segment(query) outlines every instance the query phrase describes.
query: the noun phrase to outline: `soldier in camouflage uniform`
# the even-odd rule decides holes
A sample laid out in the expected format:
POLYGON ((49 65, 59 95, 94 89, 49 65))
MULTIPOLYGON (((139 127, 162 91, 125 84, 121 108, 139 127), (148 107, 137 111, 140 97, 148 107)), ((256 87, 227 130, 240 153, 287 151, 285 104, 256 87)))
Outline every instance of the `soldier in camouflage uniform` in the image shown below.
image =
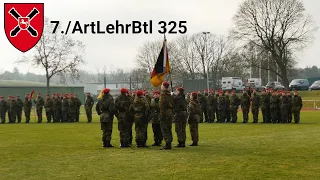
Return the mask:
POLYGON ((116 98, 115 102, 115 106, 116 112, 115 114, 117 118, 118 122, 118 129, 120 133, 120 147, 126 148, 124 147, 130 147, 129 130, 130 113, 129 110, 131 104, 131 100, 128 95, 128 91, 126 88, 122 88, 120 91, 121 94, 116 98))
MULTIPOLYGON (((205 95, 201 94, 201 92, 199 89, 198 94, 198 98, 201 108, 202 114, 201 112, 202 116, 200 116, 200 123, 203 123, 204 122, 204 118, 203 116, 205 112, 206 114, 206 107, 207 107, 206 103, 206 99, 205 95)), ((206 122, 206 119, 205 120, 206 122)))
POLYGON ((215 122, 219 122, 219 118, 218 103, 219 92, 217 89, 215 92, 213 106, 214 104, 214 113, 215 111, 217 121, 215 122))
POLYGON ((63 97, 62 104, 62 122, 68 122, 70 121, 69 116, 69 101, 68 96, 66 93, 63 97))
POLYGON ((172 144, 172 130, 173 110, 173 101, 170 93, 168 89, 169 87, 169 83, 167 82, 163 82, 161 88, 162 92, 161 92, 159 101, 160 113, 160 121, 161 131, 163 136, 166 143, 166 144, 162 149, 164 150, 168 149, 172 149, 171 142, 172 144))
POLYGON ((278 95, 277 93, 279 101, 278 106, 279 111, 278 112, 278 116, 279 118, 278 123, 281 123, 282 121, 282 110, 280 109, 281 107, 281 103, 282 91, 281 90, 277 91, 278 95))
POLYGON ((265 90, 262 90, 262 94, 260 100, 261 100, 260 105, 261 103, 261 108, 263 120, 263 123, 269 123, 268 112, 270 108, 270 101, 269 103, 270 98, 268 97, 268 93, 267 95, 265 90))
POLYGON ((136 145, 138 148, 143 147, 149 147, 146 145, 147 137, 148 120, 147 118, 149 115, 150 111, 149 106, 144 96, 142 95, 144 94, 143 91, 139 90, 136 93, 136 97, 131 105, 129 109, 130 114, 132 114, 134 119, 135 124, 136 138, 136 145))
POLYGON ((23 103, 24 112, 26 120, 25 124, 26 123, 29 123, 30 121, 30 116, 32 107, 32 103, 31 98, 29 100, 29 94, 26 94, 25 96, 24 105, 23 103))
POLYGON ((35 99, 34 102, 36 105, 36 113, 37 111, 38 122, 36 123, 42 123, 42 114, 44 103, 45 103, 43 98, 42 98, 40 93, 38 93, 36 101, 35 99))
POLYGON ((70 95, 69 104, 69 122, 76 122, 77 111, 78 107, 78 103, 76 99, 75 99, 73 95, 70 95))
MULTIPOLYGON (((132 129, 134 121, 133 116, 132 114, 129 114, 128 120, 128 124, 129 123, 127 128, 128 132, 129 145, 131 146, 132 145, 133 137, 132 129)), ((130 95, 128 92, 128 96, 130 100, 130 104, 132 104, 134 100, 135 96, 135 93, 137 92, 132 92, 130 95)))
POLYGON ((175 126, 175 130, 177 135, 178 143, 175 147, 179 147, 183 148, 185 147, 186 137, 186 132, 187 114, 187 102, 184 93, 184 89, 182 88, 178 88, 176 92, 176 97, 175 95, 173 99, 174 103, 174 112, 175 126))
POLYGON ((92 110, 94 103, 94 101, 89 92, 88 94, 87 92, 86 96, 85 105, 85 109, 88 122, 89 123, 93 122, 92 121, 92 110))
POLYGON ((113 120, 115 112, 116 111, 113 97, 110 94, 110 89, 107 88, 103 90, 103 95, 102 99, 99 100, 96 106, 96 110, 98 115, 100 115, 100 120, 102 133, 102 137, 103 147, 115 147, 109 142, 111 142, 111 138, 113 126, 113 120))
POLYGON ((11 122, 9 123, 16 123, 17 115, 17 101, 16 101, 14 96, 12 96, 11 98, 10 107, 9 107, 11 114, 10 112, 11 116, 11 122))
POLYGON ((213 117, 215 116, 214 111, 214 95, 212 94, 213 92, 212 88, 209 92, 209 94, 207 98, 207 109, 208 119, 208 123, 213 123, 215 118, 213 117))
POLYGON ((268 106, 265 107, 267 108, 266 115, 266 123, 272 123, 271 113, 270 104, 270 99, 272 95, 273 90, 271 89, 267 89, 266 91, 267 99, 266 101, 268 102, 268 106))
POLYGON ((225 99, 225 106, 226 104, 225 112, 226 122, 229 123, 230 123, 231 116, 230 111, 230 100, 229 93, 227 90, 225 93, 225 97, 224 95, 225 99))
POLYGON ((251 110, 253 117, 253 123, 258 123, 259 111, 260 104, 261 100, 260 97, 257 93, 255 89, 254 89, 252 94, 251 97, 252 104, 251 105, 251 110))
POLYGON ((76 104, 75 120, 75 122, 79 122, 80 116, 80 109, 82 105, 81 101, 77 96, 77 94, 75 94, 73 95, 74 99, 74 100, 76 104))
POLYGON ((56 123, 61 122, 59 121, 63 122, 62 114, 61 113, 62 107, 62 103, 60 97, 59 98, 57 94, 54 94, 53 105, 53 114, 54 114, 53 118, 53 122, 56 123))
POLYGON ((187 95, 186 100, 187 98, 187 103, 191 102, 190 101, 190 95, 191 95, 188 91, 187 95))
POLYGON ((4 124, 6 120, 6 113, 8 108, 8 104, 7 103, 4 99, 4 96, 0 96, 0 111, 1 123, 2 123, 4 124))
POLYGON ((277 123, 279 120, 278 114, 280 113, 278 113, 279 109, 279 99, 276 92, 274 91, 271 97, 270 98, 270 106, 271 118, 273 123, 277 123))
POLYGON ((191 138, 193 142, 190 146, 198 146, 199 137, 198 128, 198 124, 200 120, 201 112, 201 107, 198 101, 198 94, 196 93, 192 93, 191 95, 190 102, 188 105, 187 111, 188 113, 188 122, 190 130, 191 138))
POLYGON ((163 138, 161 131, 159 115, 160 112, 159 103, 160 92, 156 91, 155 91, 153 95, 153 99, 152 99, 150 108, 151 114, 151 120, 154 137, 154 144, 151 146, 161 146, 161 145, 163 138))
POLYGON ((238 108, 240 104, 240 99, 236 94, 234 89, 232 92, 231 98, 230 96, 230 111, 232 120, 231 122, 233 123, 237 123, 237 119, 238 119, 237 115, 238 111, 238 108))
POLYGON ((289 91, 287 92, 288 102, 288 121, 286 122, 291 123, 292 121, 292 99, 291 92, 289 91))
POLYGON ((225 114, 226 102, 224 95, 223 97, 223 92, 222 89, 219 93, 219 95, 217 99, 217 106, 218 112, 218 116, 219 120, 218 118, 217 123, 224 123, 225 121, 225 116, 226 118, 225 114))
POLYGON ((204 93, 203 96, 205 98, 201 101, 204 101, 204 104, 203 102, 204 106, 202 108, 202 109, 204 116, 204 122, 208 122, 208 114, 207 109, 208 107, 207 102, 208 94, 208 90, 206 89, 204 89, 204 93))
POLYGON ((7 108, 8 118, 9 122, 7 123, 11 123, 12 121, 11 108, 10 109, 12 98, 11 94, 9 97, 8 95, 7 108))
POLYGON ((281 107, 280 105, 281 113, 281 123, 287 123, 288 121, 288 114, 289 102, 289 98, 287 96, 286 92, 284 91, 283 90, 282 95, 280 99, 280 101, 281 107))
POLYGON ((248 95, 246 90, 244 88, 243 93, 243 94, 241 98, 241 107, 243 115, 243 123, 247 123, 249 118, 248 116, 250 107, 250 96, 248 95))
POLYGON ((296 91, 294 91, 294 96, 292 98, 292 112, 294 116, 294 119, 295 123, 299 123, 300 121, 300 112, 303 106, 302 99, 298 94, 298 92, 296 91))
POLYGON ((17 123, 21 123, 22 115, 22 111, 24 104, 20 98, 20 96, 17 96, 17 111, 16 109, 17 115, 17 123))
POLYGON ((52 99, 51 99, 49 94, 47 94, 46 97, 45 103, 44 105, 46 114, 47 122, 47 123, 51 123, 52 118, 53 114, 53 103, 52 99))

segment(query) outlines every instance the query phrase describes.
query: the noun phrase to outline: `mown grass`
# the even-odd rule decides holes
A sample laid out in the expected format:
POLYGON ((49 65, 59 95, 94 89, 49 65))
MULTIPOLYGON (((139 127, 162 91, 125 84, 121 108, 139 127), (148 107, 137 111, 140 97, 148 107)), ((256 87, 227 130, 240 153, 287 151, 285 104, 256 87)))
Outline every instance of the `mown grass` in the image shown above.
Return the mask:
MULTIPOLYGON (((319 139, 320 133, 320 111, 308 111, 302 113, 302 119, 301 124, 213 124, 199 124, 200 138, 199 147, 188 147, 184 149, 175 148, 170 151, 160 151, 158 147, 153 147, 145 149, 139 149, 135 147, 124 149, 119 149, 119 133, 115 119, 113 132, 112 143, 116 147, 111 149, 102 149, 101 144, 101 134, 98 116, 94 115, 94 122, 90 124, 86 123, 86 118, 82 114, 80 123, 60 124, 35 124, 33 119, 31 124, 0 124, 0 180, 19 179, 81 179, 198 179, 291 179, 320 179, 320 143, 319 139)), ((151 125, 149 125, 148 134, 148 145, 152 143, 153 139, 151 125)), ((187 144, 191 143, 188 130, 187 144)), ((176 143, 176 136, 173 129, 174 143, 176 143)), ((241 123, 241 113, 239 117, 241 123)))

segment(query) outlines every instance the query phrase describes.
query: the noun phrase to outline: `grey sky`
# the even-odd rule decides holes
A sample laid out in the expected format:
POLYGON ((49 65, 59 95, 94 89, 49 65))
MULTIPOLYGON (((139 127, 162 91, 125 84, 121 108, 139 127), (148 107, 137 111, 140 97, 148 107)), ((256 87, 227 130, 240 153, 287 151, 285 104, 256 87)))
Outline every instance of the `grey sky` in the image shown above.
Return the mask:
MULTIPOLYGON (((86 54, 85 58, 87 62, 85 68, 89 71, 93 72, 105 65, 110 69, 119 68, 132 69, 136 65, 135 61, 138 48, 145 42, 151 40, 158 40, 164 37, 156 32, 159 26, 156 23, 161 20, 170 21, 187 20, 188 34, 204 31, 208 31, 220 35, 227 35, 228 31, 232 26, 232 18, 242 0, 220 0, 216 1, 212 0, 163 0, 159 1, 149 0, 93 0, 89 1, 85 0, 68 0, 62 1, 42 0, 45 4, 45 16, 53 20, 60 20, 65 26, 69 20, 78 20, 84 23, 88 23, 99 20, 102 24, 113 23, 118 20, 124 23, 128 23, 134 20, 143 21, 153 20, 153 34, 110 35, 106 34, 101 35, 97 34, 93 35, 72 35, 77 39, 82 40, 86 45, 86 54)), ((1 29, 0 34, 0 57, 1 61, 0 70, 12 70, 16 65, 21 72, 26 72, 45 73, 40 69, 35 69, 27 65, 18 65, 13 63, 24 55, 14 48, 7 39, 5 32, 1 29)), ((300 58, 299 66, 302 67, 314 65, 320 66, 317 51, 320 47, 320 31, 318 31, 315 37, 315 41, 302 53, 297 56, 300 58)), ((307 13, 311 14, 318 25, 320 24, 320 12, 317 10, 320 6, 320 1, 310 0, 304 0, 307 13)), ((166 35, 169 41, 179 35, 170 35, 166 35)), ((3 5, 1 6, 0 19, 3 19, 3 5)), ((21 0, 18 2, 31 2, 27 0, 21 0)), ((4 2, 12 2, 8 0, 3 0, 4 2)), ((4 29, 2 22, 0 28, 4 29)))

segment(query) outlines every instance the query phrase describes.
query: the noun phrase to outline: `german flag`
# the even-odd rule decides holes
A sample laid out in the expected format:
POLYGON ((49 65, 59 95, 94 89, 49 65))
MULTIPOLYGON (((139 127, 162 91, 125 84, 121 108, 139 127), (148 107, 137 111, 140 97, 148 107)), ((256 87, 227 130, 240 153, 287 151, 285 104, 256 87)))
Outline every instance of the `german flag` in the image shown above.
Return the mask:
POLYGON ((31 99, 32 98, 34 98, 34 92, 35 92, 33 88, 28 98, 29 102, 31 99))
POLYGON ((103 95, 104 88, 102 88, 101 92, 100 92, 98 97, 97 98, 98 100, 102 99, 103 95))
POLYGON ((155 87, 161 85, 164 80, 164 78, 165 74, 170 73, 170 66, 168 54, 167 43, 165 38, 160 53, 157 59, 157 61, 153 70, 150 77, 152 85, 155 87))

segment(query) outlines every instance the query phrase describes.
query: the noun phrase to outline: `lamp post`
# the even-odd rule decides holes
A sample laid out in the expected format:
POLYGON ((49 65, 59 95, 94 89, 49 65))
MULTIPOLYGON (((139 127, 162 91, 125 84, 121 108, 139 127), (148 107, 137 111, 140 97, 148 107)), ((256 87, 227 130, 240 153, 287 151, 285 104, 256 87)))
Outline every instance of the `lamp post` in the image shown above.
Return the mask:
POLYGON ((209 59, 207 57, 207 34, 210 34, 210 32, 202 32, 205 36, 205 57, 207 60, 207 71, 206 75, 207 89, 209 90, 210 89, 209 84, 209 59))

